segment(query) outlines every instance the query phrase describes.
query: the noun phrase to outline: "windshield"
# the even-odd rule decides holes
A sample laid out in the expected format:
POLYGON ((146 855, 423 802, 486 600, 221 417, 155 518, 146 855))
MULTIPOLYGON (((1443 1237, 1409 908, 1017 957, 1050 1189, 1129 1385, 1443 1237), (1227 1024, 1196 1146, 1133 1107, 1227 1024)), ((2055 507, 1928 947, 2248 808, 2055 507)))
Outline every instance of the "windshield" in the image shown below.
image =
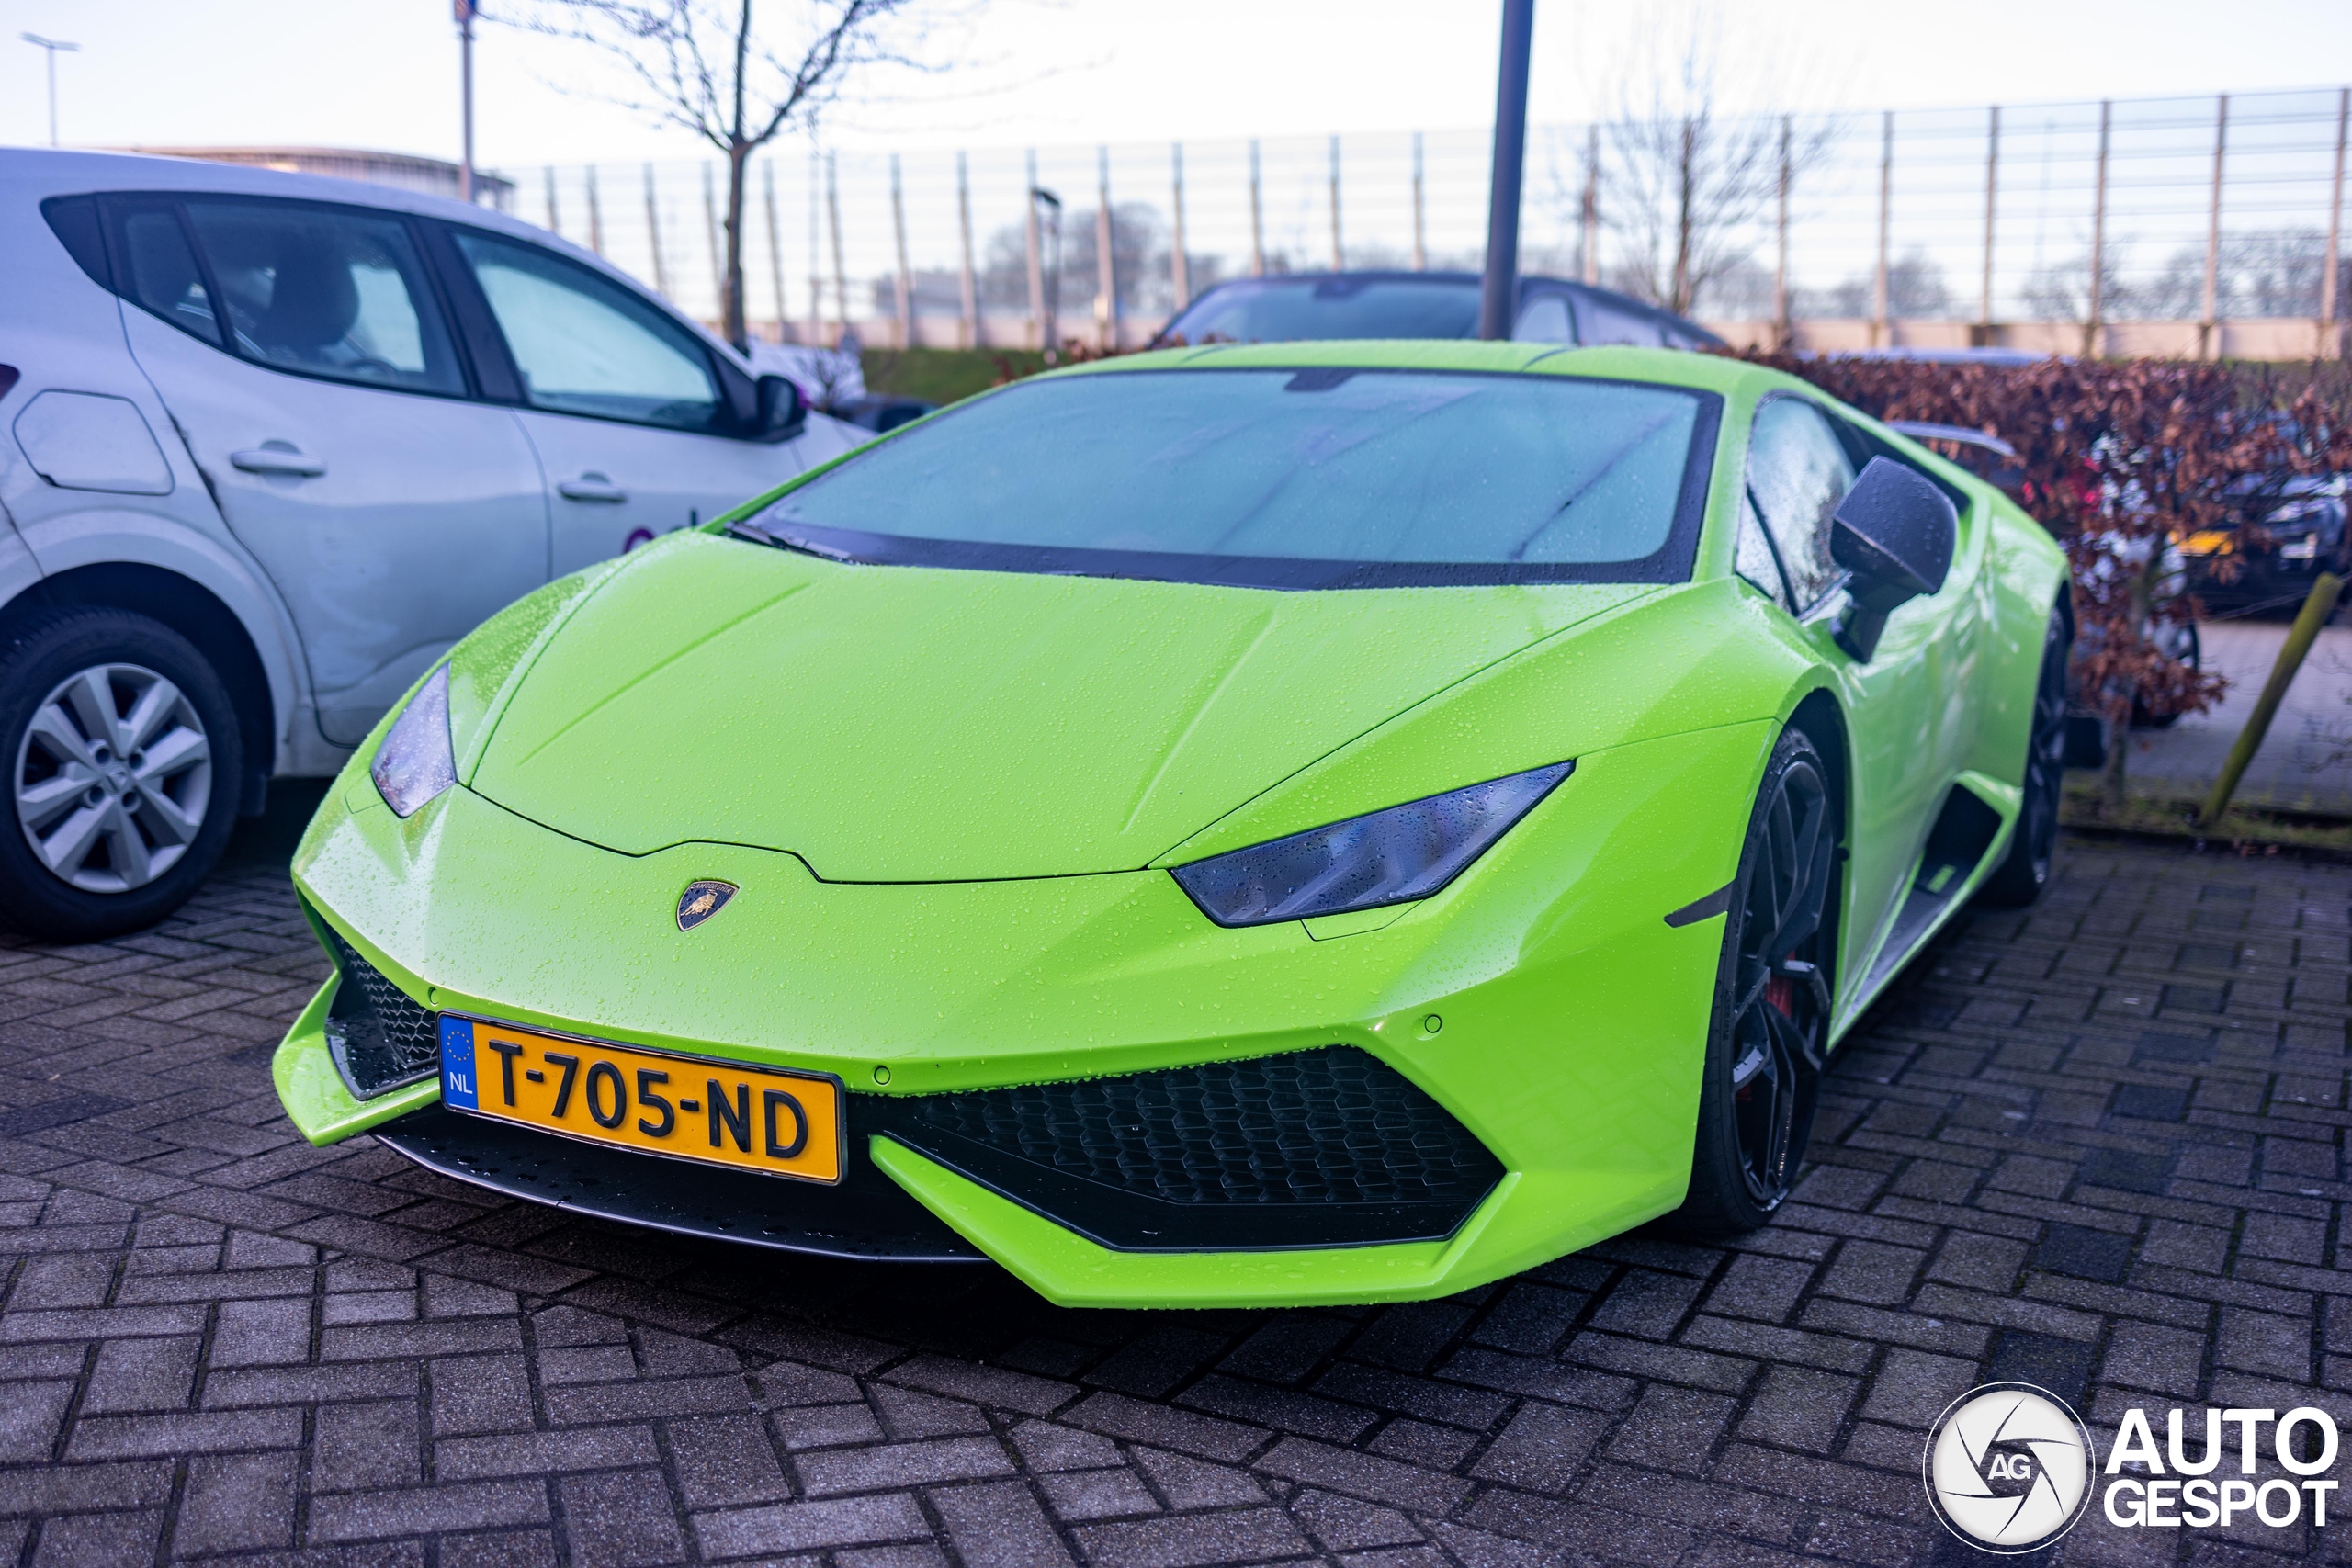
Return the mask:
POLYGON ((1295 588, 1558 581, 1645 582, 1683 581, 1690 568, 1721 400, 1710 392, 1578 378, 1317 368, 1108 372, 1019 383, 905 430, 783 495, 749 522, 785 543, 858 561, 1295 588))
POLYGON ((1171 344, 1376 338, 1460 339, 1475 336, 1480 304, 1480 288, 1476 281, 1442 279, 1413 280, 1338 276, 1320 278, 1252 280, 1224 285, 1195 302, 1166 327, 1159 341, 1171 344))

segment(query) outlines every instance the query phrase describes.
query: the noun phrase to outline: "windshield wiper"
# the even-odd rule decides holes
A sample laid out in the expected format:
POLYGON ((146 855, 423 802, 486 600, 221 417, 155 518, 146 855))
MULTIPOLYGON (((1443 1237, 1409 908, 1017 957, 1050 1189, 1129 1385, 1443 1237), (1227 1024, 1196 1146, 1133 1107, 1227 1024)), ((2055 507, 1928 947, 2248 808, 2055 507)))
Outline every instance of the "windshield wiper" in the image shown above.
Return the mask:
POLYGON ((860 564, 857 556, 801 537, 774 533, 748 520, 740 520, 726 525, 725 532, 749 541, 799 553, 837 563, 860 564))

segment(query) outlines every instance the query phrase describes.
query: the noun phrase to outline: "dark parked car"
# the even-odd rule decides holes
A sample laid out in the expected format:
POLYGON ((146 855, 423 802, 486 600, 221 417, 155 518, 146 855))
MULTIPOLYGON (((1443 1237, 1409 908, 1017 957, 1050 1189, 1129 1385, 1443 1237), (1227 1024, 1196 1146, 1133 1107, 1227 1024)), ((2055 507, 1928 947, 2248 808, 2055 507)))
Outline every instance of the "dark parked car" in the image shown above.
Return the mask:
POLYGON ((2347 490, 2352 490, 2352 475, 2295 476, 2280 489, 2267 489, 2251 495, 2239 518, 2188 535, 2179 545, 2188 564, 2188 584, 2211 609, 2235 615, 2291 614, 2301 605, 2319 572, 2352 570, 2352 543, 2346 539, 2347 490))
MULTIPOLYGON (((1208 289, 1165 326, 1151 347, 1210 343, 1378 338, 1464 339, 1476 336, 1482 279, 1473 272, 1365 271, 1283 275, 1235 280, 1208 289)), ((1725 342, 1696 322, 1612 290, 1553 277, 1521 277, 1514 339, 1578 344, 1628 344, 1689 349, 1723 349, 1725 342)))

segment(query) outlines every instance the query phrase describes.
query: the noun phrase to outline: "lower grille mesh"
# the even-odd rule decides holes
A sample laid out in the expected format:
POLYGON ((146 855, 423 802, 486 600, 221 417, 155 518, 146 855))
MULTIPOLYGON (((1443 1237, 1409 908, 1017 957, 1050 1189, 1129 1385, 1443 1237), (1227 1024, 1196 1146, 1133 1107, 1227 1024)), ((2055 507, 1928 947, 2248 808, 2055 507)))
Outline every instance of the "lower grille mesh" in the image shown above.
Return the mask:
POLYGON ((1447 1111, 1392 1067, 1356 1047, 1328 1048, 1093 1080, 1058 1082, 923 1098, 910 1107, 915 1140, 926 1126, 1070 1175, 1168 1202, 1187 1205, 1317 1205, 1336 1203, 1475 1203, 1502 1174, 1497 1158, 1447 1111))
POLYGON ((357 953, 340 934, 328 928, 326 937, 343 978, 324 1025, 332 1056, 353 1094, 361 1100, 431 1075, 438 1063, 437 1017, 411 998, 357 953))

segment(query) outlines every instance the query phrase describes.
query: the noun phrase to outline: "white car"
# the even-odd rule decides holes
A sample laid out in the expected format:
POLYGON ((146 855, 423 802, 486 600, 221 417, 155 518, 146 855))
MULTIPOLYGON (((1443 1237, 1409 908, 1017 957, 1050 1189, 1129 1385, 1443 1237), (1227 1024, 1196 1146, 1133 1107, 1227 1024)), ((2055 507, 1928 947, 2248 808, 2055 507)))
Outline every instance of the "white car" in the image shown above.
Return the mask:
POLYGON ((236 813, 260 811, 271 777, 331 775, 404 690, 478 622, 540 584, 721 512, 869 436, 818 413, 786 377, 757 375, 740 355, 598 258, 533 227, 463 203, 337 180, 168 159, 10 149, 0 152, 0 920, 40 937, 82 941, 146 925, 179 905, 217 860, 236 813))

